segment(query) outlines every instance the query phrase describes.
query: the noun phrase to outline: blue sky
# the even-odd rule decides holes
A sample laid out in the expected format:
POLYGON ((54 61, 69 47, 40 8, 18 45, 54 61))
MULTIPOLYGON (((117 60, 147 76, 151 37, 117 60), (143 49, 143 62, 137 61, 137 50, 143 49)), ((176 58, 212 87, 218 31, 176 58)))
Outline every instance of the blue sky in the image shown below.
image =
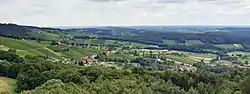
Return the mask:
POLYGON ((250 25, 250 0, 0 0, 0 22, 10 22, 20 24, 32 25, 45 26, 85 26, 108 25, 250 25))

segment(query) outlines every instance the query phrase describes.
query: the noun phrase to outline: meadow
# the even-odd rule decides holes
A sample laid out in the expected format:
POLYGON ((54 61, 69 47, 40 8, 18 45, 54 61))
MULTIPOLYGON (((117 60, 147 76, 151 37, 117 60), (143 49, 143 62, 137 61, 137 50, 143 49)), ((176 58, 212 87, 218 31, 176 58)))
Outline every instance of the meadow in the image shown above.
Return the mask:
POLYGON ((216 46, 216 47, 228 49, 240 49, 244 47, 240 44, 219 44, 214 46, 216 46))

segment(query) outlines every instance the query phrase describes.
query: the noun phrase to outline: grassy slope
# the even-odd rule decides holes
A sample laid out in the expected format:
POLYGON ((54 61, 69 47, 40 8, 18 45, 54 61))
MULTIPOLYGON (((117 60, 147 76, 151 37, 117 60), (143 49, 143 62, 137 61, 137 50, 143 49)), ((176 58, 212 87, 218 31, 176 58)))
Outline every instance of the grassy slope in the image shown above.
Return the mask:
POLYGON ((24 50, 33 49, 42 48, 47 46, 46 44, 38 43, 34 41, 22 40, 11 39, 9 38, 0 37, 0 38, 2 45, 4 45, 6 47, 15 49, 20 50, 24 50))
POLYGON ((38 55, 47 56, 57 59, 62 59, 60 55, 59 54, 55 52, 50 49, 46 48, 51 43, 47 42, 43 42, 39 43, 35 41, 24 40, 20 40, 12 39, 8 38, 0 37, 1 40, 3 45, 2 45, 0 50, 3 50, 9 48, 17 49, 17 54, 21 56, 30 55, 38 55))
POLYGON ((94 54, 96 54, 102 52, 102 50, 92 48, 88 48, 76 47, 66 45, 62 44, 62 45, 51 46, 47 47, 52 50, 60 50, 60 52, 57 52, 63 54, 61 55, 67 58, 79 59, 84 56, 90 56, 94 54), (70 51, 64 51, 64 49, 68 49, 70 51))
POLYGON ((188 45, 194 45, 198 44, 202 44, 204 43, 199 40, 187 40, 186 43, 188 45))
POLYGON ((235 45, 235 44, 219 44, 219 45, 215 45, 216 47, 219 47, 219 48, 225 48, 225 49, 240 49, 240 48, 243 48, 243 46, 241 44, 237 44, 235 45), (237 45, 237 46, 236 46, 237 45))
POLYGON ((4 77, 0 77, 0 93, 3 92, 7 92, 11 94, 15 94, 16 82, 16 80, 14 79, 12 79, 4 77))
POLYGON ((192 64, 193 64, 198 62, 187 57, 183 57, 172 55, 166 55, 167 58, 178 61, 183 63, 192 64))
MULTIPOLYGON (((97 49, 91 48, 73 47, 66 45, 59 45, 53 46, 49 45, 51 44, 50 42, 46 42, 42 41, 39 43, 35 41, 27 40, 19 40, 2 37, 0 37, 1 40, 3 45, 0 46, 0 50, 6 50, 10 48, 17 49, 17 54, 21 56, 30 55, 39 55, 46 56, 59 60, 65 59, 62 57, 77 59, 79 59, 84 56, 88 56, 98 53, 102 51, 97 49), (65 49, 69 49, 69 51, 65 51, 55 52, 55 50, 63 50, 65 49)), ((104 41, 92 40, 96 43, 100 43, 104 41)))
POLYGON ((176 44, 174 40, 165 40, 165 44, 171 45, 175 45, 176 44))

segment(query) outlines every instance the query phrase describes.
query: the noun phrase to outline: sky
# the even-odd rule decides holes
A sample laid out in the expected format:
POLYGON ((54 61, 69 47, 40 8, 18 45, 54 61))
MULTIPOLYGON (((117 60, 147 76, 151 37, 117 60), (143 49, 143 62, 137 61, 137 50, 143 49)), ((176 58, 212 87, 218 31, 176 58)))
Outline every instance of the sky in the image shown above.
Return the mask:
POLYGON ((0 23, 13 23, 26 25, 47 26, 97 26, 130 25, 128 26, 137 25, 250 25, 250 0, 0 0, 0 23))

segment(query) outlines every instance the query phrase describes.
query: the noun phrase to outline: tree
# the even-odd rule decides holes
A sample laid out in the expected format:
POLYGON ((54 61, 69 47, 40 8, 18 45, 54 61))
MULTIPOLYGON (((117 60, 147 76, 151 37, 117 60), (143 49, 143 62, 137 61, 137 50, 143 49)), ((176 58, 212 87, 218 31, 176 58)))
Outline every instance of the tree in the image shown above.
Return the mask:
POLYGON ((12 53, 16 53, 17 52, 16 49, 9 49, 8 52, 12 53))
POLYGON ((86 91, 75 84, 71 83, 64 83, 60 80, 52 79, 48 81, 42 85, 33 90, 25 91, 21 92, 21 94, 90 94, 87 92, 86 91))
POLYGON ((247 66, 249 63, 249 61, 244 61, 244 62, 247 66))
POLYGON ((59 43, 57 41, 53 40, 51 44, 52 45, 57 45, 59 43))
POLYGON ((241 83, 242 93, 245 94, 250 94, 250 76, 248 77, 241 83))
POLYGON ((4 77, 8 76, 9 71, 10 67, 12 64, 10 62, 6 61, 0 61, 0 76, 6 76, 4 77))

